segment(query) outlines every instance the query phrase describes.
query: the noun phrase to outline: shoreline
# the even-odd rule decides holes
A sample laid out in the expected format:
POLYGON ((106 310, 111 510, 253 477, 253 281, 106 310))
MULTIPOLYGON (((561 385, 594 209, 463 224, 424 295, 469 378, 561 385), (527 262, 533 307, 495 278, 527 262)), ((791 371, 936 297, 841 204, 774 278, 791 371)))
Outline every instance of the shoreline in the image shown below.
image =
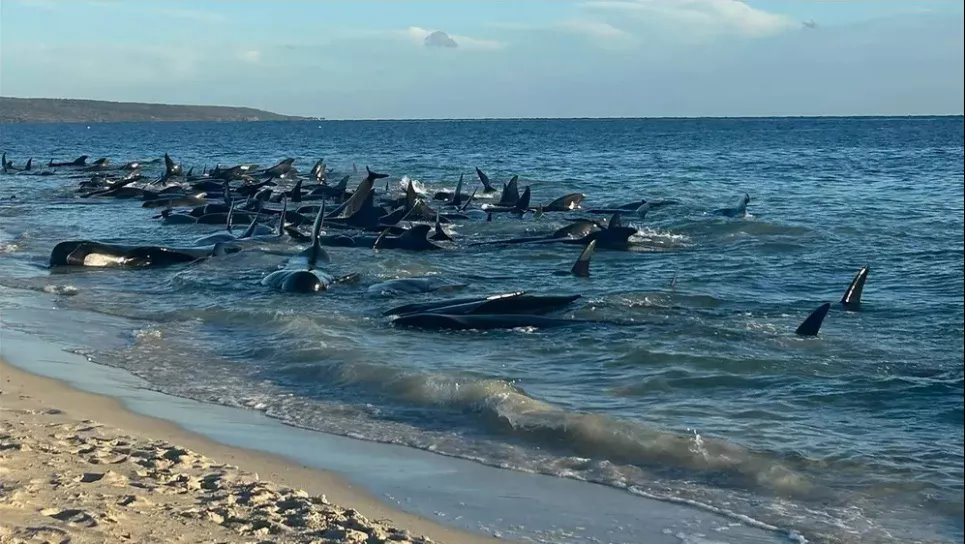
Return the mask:
MULTIPOLYGON (((252 541, 253 537, 272 535, 286 542, 301 542, 299 529, 240 522, 234 523, 211 510, 201 510, 198 518, 190 517, 195 507, 170 502, 171 495, 148 493, 145 498, 135 500, 137 484, 122 472, 135 468, 126 461, 108 466, 96 460, 128 450, 132 443, 139 446, 154 445, 162 458, 184 450, 200 472, 222 469, 224 479, 238 479, 240 488, 258 481, 276 492, 278 502, 300 498, 323 497, 334 506, 319 503, 322 510, 333 508, 345 519, 326 530, 337 541, 365 536, 366 542, 399 541, 425 542, 421 534, 436 542, 475 544, 491 543, 497 539, 463 532, 396 509, 333 474, 270 454, 221 444, 164 420, 132 412, 117 399, 77 389, 56 379, 36 375, 0 358, 0 476, 5 483, 0 489, 0 512, 5 512, 0 535, 23 538, 41 526, 55 536, 64 531, 77 541, 96 540, 104 536, 95 526, 106 526, 116 531, 113 536, 131 535, 138 527, 125 525, 123 520, 137 518, 107 505, 124 503, 154 505, 171 515, 151 519, 152 529, 164 533, 169 525, 194 536, 240 542, 252 541), (99 475, 114 475, 89 495, 99 495, 103 513, 76 507, 78 493, 71 497, 57 492, 59 488, 74 489, 57 479, 64 474, 76 474, 82 483, 99 475), (97 450, 89 462, 68 447, 82 443, 89 449, 110 439, 119 447, 97 450), (54 440, 65 433, 74 432, 68 442, 54 440), (59 463, 50 458, 65 455, 71 460, 59 463), (20 494, 16 482, 10 490, 11 480, 21 476, 20 494), (56 428, 60 433, 45 435, 42 429, 56 428), (96 430, 97 436, 80 436, 80 432, 96 430), (30 470, 25 470, 25 457, 31 457, 30 470), (208 460, 198 468, 197 460, 208 460), (28 477, 33 486, 23 483, 28 477)), ((207 501, 191 483, 193 476, 176 472, 173 477, 189 483, 179 494, 193 494, 199 503, 207 501)), ((305 531, 304 542, 311 540, 305 531)))
POLYGON ((102 363, 82 354, 92 346, 122 344, 132 323, 98 314, 61 307, 51 295, 0 288, 0 343, 0 358, 29 376, 52 380, 66 392, 89 394, 119 409, 122 426, 137 428, 141 417, 184 439, 176 443, 275 480, 280 466, 301 488, 326 494, 336 504, 357 506, 367 518, 390 518, 395 525, 446 542, 526 541, 547 544, 631 544, 643 539, 654 544, 676 544, 687 538, 713 534, 720 543, 769 543, 787 542, 785 531, 761 527, 728 513, 637 494, 615 487, 553 475, 511 470, 395 444, 375 442, 288 425, 257 410, 200 401, 160 392, 134 373, 102 363), (262 460, 265 469, 232 460, 238 458, 262 460), (302 482, 319 477, 314 488, 302 482), (365 509, 352 499, 357 497, 367 502, 365 509))

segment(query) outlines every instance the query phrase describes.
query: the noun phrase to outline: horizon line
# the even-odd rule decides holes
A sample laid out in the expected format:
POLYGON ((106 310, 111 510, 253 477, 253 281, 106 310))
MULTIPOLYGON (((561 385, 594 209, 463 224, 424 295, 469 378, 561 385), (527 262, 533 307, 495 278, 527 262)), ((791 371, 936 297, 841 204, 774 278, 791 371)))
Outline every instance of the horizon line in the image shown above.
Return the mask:
POLYGON ((794 119, 835 118, 923 118, 946 117, 965 117, 965 113, 916 113, 912 114, 789 114, 767 115, 669 115, 661 116, 657 115, 649 116, 525 116, 503 117, 392 117, 380 118, 376 117, 368 118, 335 118, 292 115, 290 117, 303 117, 292 121, 502 121, 525 120, 688 120, 711 119, 731 120, 750 119, 794 119))
MULTIPOLYGON (((576 115, 572 116, 504 116, 492 117, 488 116, 478 117, 336 117, 332 118, 319 115, 306 115, 281 113, 252 106, 201 104, 176 104, 161 102, 144 102, 82 98, 65 98, 10 96, 0 95, 1 98, 28 100, 55 100, 101 102, 112 104, 133 104, 158 106, 227 108, 248 109, 266 113, 295 118, 286 121, 485 121, 508 120, 682 120, 709 119, 781 119, 824 118, 872 118, 965 117, 965 111, 956 113, 860 114, 782 114, 766 115, 762 114, 738 115, 727 114, 713 115, 619 115, 597 116, 576 115)), ((271 121, 244 121, 248 122, 273 122, 271 121)), ((179 122, 177 121, 155 121, 159 122, 179 122)), ((74 121, 80 123, 86 121, 74 121)))
MULTIPOLYGON (((143 120, 121 121, 0 121, 0 125, 53 124, 108 124, 131 123, 262 123, 347 122, 467 122, 490 121, 606 121, 639 120, 669 121, 678 120, 782 120, 805 119, 899 119, 958 118, 965 117, 965 113, 953 113, 927 114, 917 113, 915 114, 830 114, 808 115, 718 115, 696 116, 602 116, 598 117, 586 116, 560 117, 451 117, 347 118, 334 118, 278 114, 293 118, 287 119, 242 120, 143 120)), ((243 106, 226 106, 238 108, 248 108, 243 106)), ((263 109, 267 113, 274 113, 263 109)))

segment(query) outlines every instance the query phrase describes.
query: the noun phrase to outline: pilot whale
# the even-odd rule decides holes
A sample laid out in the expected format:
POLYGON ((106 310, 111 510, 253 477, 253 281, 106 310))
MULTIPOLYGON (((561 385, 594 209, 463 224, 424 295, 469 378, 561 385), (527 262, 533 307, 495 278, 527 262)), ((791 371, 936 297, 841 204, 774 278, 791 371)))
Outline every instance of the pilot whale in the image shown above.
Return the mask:
POLYGON ((728 208, 723 208, 715 210, 712 214, 727 217, 747 217, 747 206, 751 199, 749 195, 745 193, 736 207, 728 208))
POLYGON ((313 293, 325 290, 334 283, 352 280, 358 278, 357 273, 339 278, 317 268, 319 261, 328 261, 329 257, 320 244, 319 238, 324 218, 325 210, 323 205, 319 210, 313 224, 311 245, 303 253, 289 261, 286 267, 271 273, 261 280, 261 284, 284 292, 295 293, 313 293), (304 268, 299 267, 301 259, 304 259, 304 268))
POLYGON ((237 252, 240 248, 220 243, 205 247, 185 248, 177 248, 161 246, 132 246, 102 243, 95 241, 80 240, 59 242, 52 250, 49 262, 50 267, 67 266, 106 267, 126 267, 135 268, 160 267, 192 262, 237 252))

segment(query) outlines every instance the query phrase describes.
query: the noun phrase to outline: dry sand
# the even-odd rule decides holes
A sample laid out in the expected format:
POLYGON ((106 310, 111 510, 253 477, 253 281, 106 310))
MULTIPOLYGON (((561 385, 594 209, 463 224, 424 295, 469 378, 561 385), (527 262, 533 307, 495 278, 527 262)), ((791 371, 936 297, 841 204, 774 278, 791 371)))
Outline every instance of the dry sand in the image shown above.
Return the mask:
POLYGON ((390 508, 331 474, 303 467, 281 458, 218 444, 166 422, 128 412, 115 400, 75 390, 60 382, 23 372, 0 360, 0 543, 101 543, 106 542, 265 543, 358 543, 407 542, 492 543, 495 539, 463 533, 390 508))

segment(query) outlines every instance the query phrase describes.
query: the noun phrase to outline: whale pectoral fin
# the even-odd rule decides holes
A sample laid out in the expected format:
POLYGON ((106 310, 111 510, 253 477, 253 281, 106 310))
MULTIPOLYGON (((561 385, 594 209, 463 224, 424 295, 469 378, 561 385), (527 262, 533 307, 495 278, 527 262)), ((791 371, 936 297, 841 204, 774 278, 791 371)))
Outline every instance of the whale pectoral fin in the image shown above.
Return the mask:
POLYGON ((361 278, 361 274, 357 273, 352 273, 334 278, 333 283, 339 284, 348 283, 354 284, 358 282, 361 278))
POLYGON ((809 315, 800 326, 796 329, 795 334, 802 336, 817 336, 818 333, 826 316, 827 315, 831 305, 830 303, 825 303, 820 306, 809 315))
POLYGON ((378 250, 383 240, 389 232, 390 229, 384 229, 381 233, 376 239, 373 245, 372 250, 378 250))
POLYGON ((229 203, 229 209, 227 214, 226 223, 226 229, 228 233, 232 233, 232 229, 233 217, 234 207, 229 203))
POLYGON ((223 242, 216 242, 213 247, 211 252, 211 256, 214 257, 216 256, 219 257, 227 255, 226 247, 223 242))
POLYGON ((460 211, 466 211, 473 200, 477 192, 477 189, 474 189, 464 204, 460 209, 460 211))
POLYGON ((256 228, 259 215, 256 211, 252 216, 252 220, 248 227, 244 232, 239 238, 240 239, 249 238, 253 236, 256 228))
POLYGON ((646 202, 638 207, 635 212, 639 219, 643 220, 648 212, 651 208, 651 203, 646 202))
POLYGON ((593 240, 588 243, 579 256, 571 270, 574 275, 580 277, 590 277, 590 261, 595 250, 597 241, 593 240))
POLYGON ((277 229, 277 234, 280 238, 284 235, 286 222, 287 210, 288 198, 284 196, 282 198, 282 208, 277 229))

